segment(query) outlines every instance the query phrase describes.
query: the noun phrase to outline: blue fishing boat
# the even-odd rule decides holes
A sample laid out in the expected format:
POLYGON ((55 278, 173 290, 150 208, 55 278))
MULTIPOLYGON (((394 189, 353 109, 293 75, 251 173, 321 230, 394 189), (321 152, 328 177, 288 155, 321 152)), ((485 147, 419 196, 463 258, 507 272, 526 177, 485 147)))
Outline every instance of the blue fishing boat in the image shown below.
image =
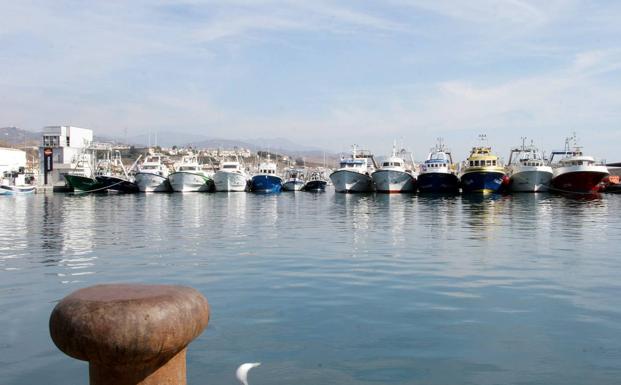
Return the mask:
POLYGON ((277 167, 275 163, 271 162, 268 157, 268 161, 260 164, 258 169, 258 173, 252 176, 251 183, 251 191, 259 193, 277 193, 281 191, 283 181, 281 177, 277 175, 277 167))
MULTIPOLYGON (((462 192, 467 193, 474 193, 478 192, 485 193, 495 193, 499 192, 505 182, 506 174, 499 157, 492 153, 490 146, 477 146, 472 149, 470 156, 466 159, 464 170, 461 177, 462 192)), ((484 135, 481 139, 484 140, 484 135)))
POLYGON ((418 190, 422 193, 447 193, 454 194, 459 192, 459 179, 455 171, 455 166, 453 163, 451 152, 445 148, 441 140, 440 140, 436 147, 432 149, 428 156, 426 161, 422 164, 418 178, 418 190))

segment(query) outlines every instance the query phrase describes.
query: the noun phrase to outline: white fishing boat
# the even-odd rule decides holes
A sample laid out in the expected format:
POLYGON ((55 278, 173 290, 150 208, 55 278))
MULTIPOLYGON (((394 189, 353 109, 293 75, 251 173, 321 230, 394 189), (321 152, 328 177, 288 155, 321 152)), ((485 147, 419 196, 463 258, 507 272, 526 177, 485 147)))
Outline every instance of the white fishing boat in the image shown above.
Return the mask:
POLYGON ((36 192, 36 187, 32 185, 26 183, 26 179, 22 168, 19 172, 6 172, 0 179, 0 195, 18 195, 31 194, 36 192))
POLYGON ((194 155, 191 155, 183 157, 181 162, 176 166, 175 171, 168 176, 168 180, 174 192, 207 192, 213 190, 213 181, 208 172, 204 170, 202 165, 198 162, 198 158, 194 155))
POLYGON ((163 161, 163 156, 159 154, 153 154, 146 157, 144 162, 138 167, 138 170, 135 175, 135 182, 141 192, 169 192, 173 190, 168 180, 169 170, 163 161))
POLYGON ((416 177, 411 167, 407 167, 405 160, 397 155, 396 146, 393 145, 392 155, 386 159, 381 163, 381 167, 372 174, 372 178, 377 192, 388 193, 397 193, 416 192, 416 177))
POLYGON ((547 165, 543 155, 532 143, 529 147, 525 145, 525 138, 522 138, 523 142, 521 147, 512 149, 509 159, 509 163, 507 167, 507 174, 510 178, 509 185, 510 190, 514 192, 545 192, 549 190, 550 185, 553 175, 552 167, 547 165))
POLYGON ((371 175, 377 167, 374 157, 370 152, 363 150, 358 150, 356 144, 352 148, 352 153, 350 157, 346 157, 341 158, 338 169, 329 176, 334 186, 336 192, 346 193, 367 192, 372 192, 374 189, 373 181, 371 175))
POLYGON ((304 169, 294 168, 290 168, 285 172, 285 176, 282 188, 285 191, 301 191, 305 184, 305 173, 304 169))
POLYGON ((249 183, 249 176, 238 161, 231 161, 227 162, 222 162, 219 169, 214 173, 213 180, 215 187, 215 191, 222 192, 242 192, 247 191, 249 183))

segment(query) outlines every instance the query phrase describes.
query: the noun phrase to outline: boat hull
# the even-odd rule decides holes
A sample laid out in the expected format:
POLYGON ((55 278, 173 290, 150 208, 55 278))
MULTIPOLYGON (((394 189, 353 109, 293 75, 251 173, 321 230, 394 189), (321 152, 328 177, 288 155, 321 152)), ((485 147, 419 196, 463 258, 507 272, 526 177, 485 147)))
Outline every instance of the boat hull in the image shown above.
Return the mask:
POLYGON ((4 185, 0 185, 0 195, 22 195, 33 194, 37 191, 35 186, 18 186, 4 185))
POLYGON ((97 176, 96 179, 98 181, 102 184, 105 189, 116 191, 122 193, 134 193, 139 192, 138 186, 134 183, 122 178, 111 176, 97 176))
POLYGON ((570 171, 557 174, 552 180, 551 184, 553 191, 573 193, 591 193, 599 191, 600 182, 608 175, 609 175, 607 171, 594 171, 580 170, 578 171, 570 171))
POLYGON ((519 171, 510 176, 509 189, 514 192, 545 192, 549 191, 550 186, 553 174, 552 171, 534 170, 530 171, 519 171))
POLYGON ((140 172, 135 174, 135 182, 138 187, 139 191, 144 192, 168 192, 173 191, 167 178, 157 174, 140 172))
POLYGON ((280 177, 273 175, 256 175, 252 177, 251 184, 251 191, 259 193, 279 193, 282 189, 282 180, 280 177))
POLYGON ((65 175, 65 179, 68 185, 75 190, 82 192, 108 192, 105 184, 95 179, 79 175, 65 175))
POLYGON ((382 193, 411 193, 416 191, 416 178, 411 174, 403 171, 391 170, 378 170, 373 173, 372 176, 376 191, 382 193))
POLYGON ((339 170, 334 172, 329 176, 334 186, 336 192, 343 193, 358 193, 371 192, 374 190, 373 183, 371 176, 353 171, 343 170, 339 170))
POLYGON ((208 192, 213 190, 213 181, 208 177, 204 175, 181 171, 183 172, 176 172, 169 175, 168 179, 172 189, 175 192, 208 192))
POLYGON ((418 179, 418 191, 422 193, 459 193, 459 179, 456 174, 448 173, 429 172, 419 174, 418 179))
POLYGON ((247 191, 248 187, 248 182, 247 177, 243 175, 238 173, 229 172, 218 170, 214 175, 213 180, 215 187, 215 191, 222 192, 242 192, 247 191))
POLYGON ((312 180, 314 181, 309 181, 304 185, 302 189, 303 191, 312 192, 324 192, 327 185, 327 181, 319 180, 312 180))
POLYGON ((481 171, 466 171, 461 178, 461 185, 463 193, 495 193, 499 192, 503 184, 503 180, 505 176, 505 173, 500 171, 489 171, 483 170, 481 171))
POLYGON ((296 180, 289 180, 283 183, 282 189, 285 191, 301 191, 305 184, 303 180, 299 179, 294 179, 296 180))

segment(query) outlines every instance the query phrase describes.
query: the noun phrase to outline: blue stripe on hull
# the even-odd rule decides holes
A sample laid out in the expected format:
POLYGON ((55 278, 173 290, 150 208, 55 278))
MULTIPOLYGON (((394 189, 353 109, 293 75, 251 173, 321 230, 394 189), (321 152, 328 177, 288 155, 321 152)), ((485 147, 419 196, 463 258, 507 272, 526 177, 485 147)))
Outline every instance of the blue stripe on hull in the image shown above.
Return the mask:
POLYGON ((459 180, 457 176, 453 174, 443 173, 424 173, 418 175, 418 191, 424 193, 459 193, 459 180))
POLYGON ((473 172, 466 172, 461 178, 462 191, 466 193, 471 192, 499 192, 502 186, 503 178, 505 174, 501 172, 487 171, 477 171, 473 172))
POLYGON ((257 175, 252 177, 251 186, 253 192, 270 193, 277 193, 281 191, 282 187, 282 180, 280 177, 269 175, 257 175))

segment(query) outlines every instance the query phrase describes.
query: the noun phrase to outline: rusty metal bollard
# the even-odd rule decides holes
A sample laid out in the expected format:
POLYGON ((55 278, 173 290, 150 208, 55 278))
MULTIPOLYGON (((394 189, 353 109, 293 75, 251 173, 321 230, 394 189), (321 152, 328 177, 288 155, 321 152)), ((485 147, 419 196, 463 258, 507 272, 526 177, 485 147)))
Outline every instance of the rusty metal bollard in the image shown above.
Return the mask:
POLYGON ((181 286, 124 284, 108 284, 94 286, 78 290, 61 300, 54 309, 50 318, 50 331, 52 339, 59 349, 71 357, 89 362, 90 385, 156 385, 186 385, 186 349, 188 344, 203 332, 209 321, 209 306, 204 296, 194 289, 181 286))

